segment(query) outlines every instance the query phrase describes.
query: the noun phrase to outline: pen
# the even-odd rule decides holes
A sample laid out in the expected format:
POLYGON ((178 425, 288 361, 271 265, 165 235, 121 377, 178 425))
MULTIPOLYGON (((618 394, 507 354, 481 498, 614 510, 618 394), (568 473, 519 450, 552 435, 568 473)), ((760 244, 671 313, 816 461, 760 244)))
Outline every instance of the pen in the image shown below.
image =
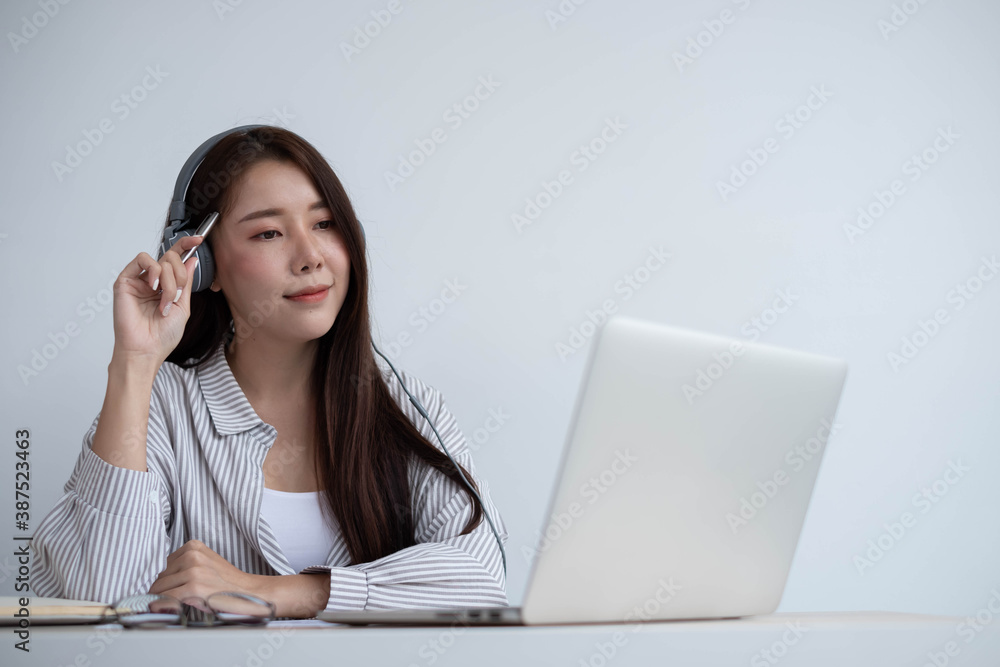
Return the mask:
MULTIPOLYGON (((197 229, 193 235, 194 236, 206 236, 218 218, 220 213, 216 212, 211 212, 205 219, 197 229)), ((182 263, 186 262, 194 253, 197 249, 198 245, 189 249, 182 257, 182 263)))

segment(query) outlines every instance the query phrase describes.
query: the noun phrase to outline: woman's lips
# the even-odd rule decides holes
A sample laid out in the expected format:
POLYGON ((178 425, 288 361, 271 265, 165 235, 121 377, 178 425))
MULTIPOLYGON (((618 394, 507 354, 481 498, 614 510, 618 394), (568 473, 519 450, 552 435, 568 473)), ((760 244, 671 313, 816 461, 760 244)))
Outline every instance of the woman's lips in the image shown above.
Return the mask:
POLYGON ((298 296, 286 296, 286 298, 295 302, 306 303, 314 303, 319 302, 326 298, 329 288, 326 288, 321 291, 316 293, 298 296))

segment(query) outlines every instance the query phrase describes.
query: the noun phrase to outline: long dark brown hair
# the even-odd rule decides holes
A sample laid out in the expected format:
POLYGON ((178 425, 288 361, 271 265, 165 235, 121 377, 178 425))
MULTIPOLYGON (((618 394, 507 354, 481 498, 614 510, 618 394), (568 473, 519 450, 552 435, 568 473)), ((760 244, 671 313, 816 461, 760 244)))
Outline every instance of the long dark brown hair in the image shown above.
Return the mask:
MULTIPOLYGON (((209 212, 218 210, 223 218, 232 209, 243 172, 262 160, 276 160, 300 167, 311 179, 332 213, 334 225, 341 235, 350 260, 349 290, 332 327, 320 338, 312 380, 315 415, 315 463, 325 502, 324 515, 336 521, 354 564, 368 562, 415 544, 413 511, 407 466, 414 456, 460 485, 473 504, 473 514, 461 534, 471 532, 483 519, 483 507, 464 485, 448 457, 417 430, 394 400, 372 351, 368 298, 368 271, 363 231, 344 188, 325 158, 303 138, 281 127, 265 126, 224 136, 205 157, 189 185, 185 201, 195 220, 201 220, 209 212)), ((188 369, 203 364, 231 330, 232 315, 223 293, 206 290, 191 294, 191 314, 181 340, 166 360, 188 369)), ((212 246, 212 234, 204 241, 212 246)))

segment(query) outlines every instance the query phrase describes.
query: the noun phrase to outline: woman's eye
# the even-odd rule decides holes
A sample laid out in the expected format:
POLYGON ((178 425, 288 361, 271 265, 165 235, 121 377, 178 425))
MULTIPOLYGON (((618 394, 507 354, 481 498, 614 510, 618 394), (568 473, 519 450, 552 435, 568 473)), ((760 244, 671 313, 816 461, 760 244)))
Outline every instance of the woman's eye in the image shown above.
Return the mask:
MULTIPOLYGON (((276 230, 267 230, 256 235, 251 238, 260 238, 263 240, 270 240, 276 238, 273 236, 271 236, 264 238, 264 234, 276 234, 279 232, 276 230)), ((315 224, 320 225, 324 225, 321 229, 331 229, 333 225, 333 220, 323 220, 315 224)))

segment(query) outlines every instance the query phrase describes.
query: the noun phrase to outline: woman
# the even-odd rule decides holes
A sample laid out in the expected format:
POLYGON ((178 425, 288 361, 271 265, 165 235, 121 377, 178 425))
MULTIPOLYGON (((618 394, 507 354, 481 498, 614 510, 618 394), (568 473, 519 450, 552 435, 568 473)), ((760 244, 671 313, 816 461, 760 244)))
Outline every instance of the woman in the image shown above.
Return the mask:
POLYGON ((104 404, 84 438, 83 448, 62 498, 35 531, 33 587, 35 594, 110 602, 135 593, 160 593, 180 599, 241 591, 276 603, 278 617, 311 617, 323 609, 338 610, 507 605, 500 549, 483 515, 488 512, 504 541, 508 536, 483 479, 476 476, 468 445, 437 390, 402 372, 407 387, 425 407, 447 447, 478 491, 483 504, 464 486, 429 425, 409 401, 397 378, 376 365, 370 338, 367 267, 362 229, 340 181, 316 149, 296 134, 278 127, 263 126, 223 137, 206 155, 187 188, 185 203, 197 222, 214 210, 220 217, 206 237, 183 236, 158 260, 140 252, 114 283, 114 346, 104 404), (208 289, 191 294, 197 255, 182 264, 181 255, 206 242, 214 259, 214 280, 208 289))

